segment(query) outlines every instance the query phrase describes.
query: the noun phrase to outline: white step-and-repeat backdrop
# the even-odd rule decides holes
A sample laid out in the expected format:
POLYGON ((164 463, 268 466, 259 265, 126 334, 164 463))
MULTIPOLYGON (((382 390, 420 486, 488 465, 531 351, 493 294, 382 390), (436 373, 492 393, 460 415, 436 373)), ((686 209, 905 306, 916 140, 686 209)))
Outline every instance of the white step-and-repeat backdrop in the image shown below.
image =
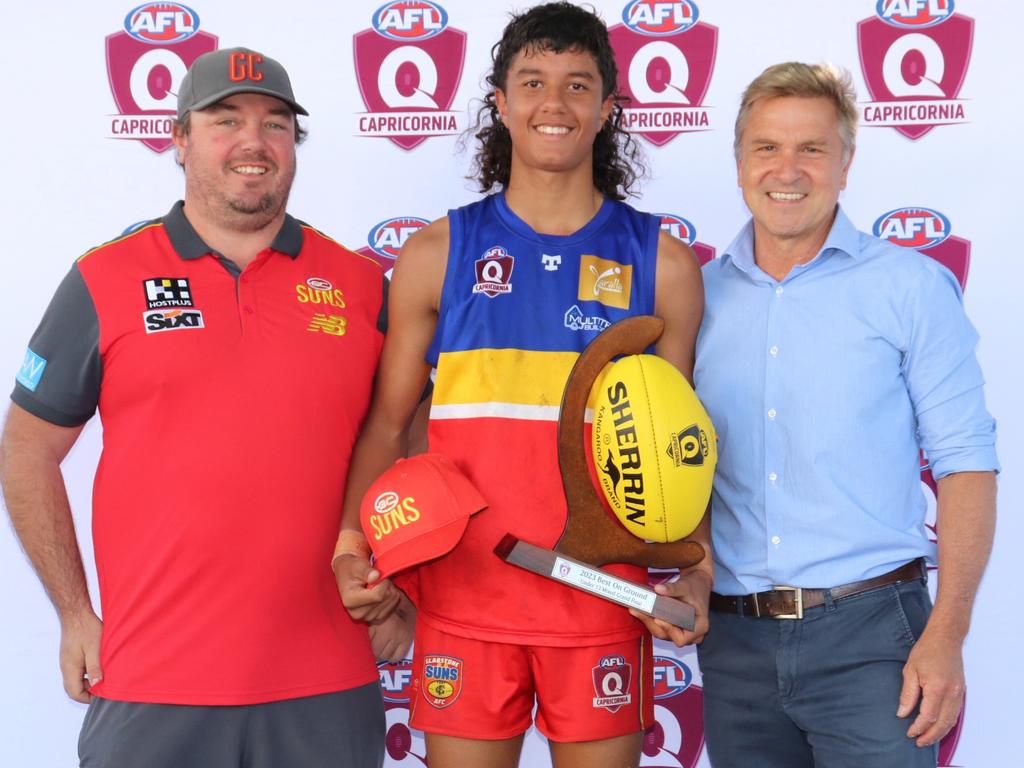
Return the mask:
MULTIPOLYGON (((968 688, 965 716, 942 746, 940 765, 991 768, 1015 763, 1011 723, 1024 682, 1020 654, 1019 548, 1024 531, 1018 512, 1024 501, 1016 471, 1024 445, 1019 394, 1023 272, 1016 224, 1021 166, 1021 94, 1017 64, 1024 14, 1017 0, 771 0, 756 3, 739 0, 594 0, 611 29, 624 93, 631 97, 626 120, 644 148, 649 172, 636 205, 662 214, 665 228, 691 243, 704 260, 718 255, 748 216, 735 184, 731 128, 741 90, 764 66, 784 60, 831 61, 852 71, 864 113, 844 207, 859 227, 941 259, 964 283, 967 308, 982 336, 979 355, 989 383, 986 397, 1000 427, 1001 509, 995 552, 978 601, 966 652, 968 688)), ((5 11, 0 50, 8 115, 3 124, 5 251, 0 294, 5 329, 0 344, 0 373, 12 387, 28 338, 71 259, 139 221, 163 214, 183 192, 183 178, 167 147, 173 96, 187 63, 206 50, 247 44, 280 59, 291 73, 298 99, 311 111, 290 211, 345 243, 390 264, 405 238, 421 225, 478 196, 466 178, 473 144, 459 141, 476 112, 493 45, 516 4, 478 0, 354 1, 349 3, 188 0, 190 6, 97 0, 91 3, 16 4, 5 11), (131 34, 125 23, 141 9, 148 20, 131 34)), ((63 766, 76 764, 76 740, 84 709, 63 695, 57 664, 58 621, 7 526, 0 531, 0 652, 6 684, 0 711, 0 766, 63 766)), ((694 653, 660 645, 655 669, 658 724, 645 738, 643 766, 707 766, 701 722, 702 682, 694 653)), ((91 479, 99 453, 101 426, 93 420, 64 466, 95 600, 89 524, 91 479)), ((380 670, 389 709, 389 766, 422 765, 423 737, 406 728, 409 664, 380 670)), ((531 733, 521 764, 548 766, 543 740, 531 733)), ((197 448, 162 444, 154 433, 153 455, 197 448)), ((866 451, 885 434, 857 434, 866 451)))

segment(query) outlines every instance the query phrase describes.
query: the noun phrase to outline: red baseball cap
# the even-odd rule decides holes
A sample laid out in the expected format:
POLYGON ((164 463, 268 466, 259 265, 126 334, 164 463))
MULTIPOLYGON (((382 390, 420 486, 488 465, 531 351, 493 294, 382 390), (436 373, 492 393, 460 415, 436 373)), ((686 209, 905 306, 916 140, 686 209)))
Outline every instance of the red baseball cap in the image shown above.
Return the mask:
POLYGON ((374 481, 362 499, 360 510, 361 525, 374 554, 374 566, 384 578, 410 567, 441 556, 452 550, 465 532, 470 516, 485 508, 487 503, 472 484, 450 459, 442 455, 427 453, 399 460, 374 481))

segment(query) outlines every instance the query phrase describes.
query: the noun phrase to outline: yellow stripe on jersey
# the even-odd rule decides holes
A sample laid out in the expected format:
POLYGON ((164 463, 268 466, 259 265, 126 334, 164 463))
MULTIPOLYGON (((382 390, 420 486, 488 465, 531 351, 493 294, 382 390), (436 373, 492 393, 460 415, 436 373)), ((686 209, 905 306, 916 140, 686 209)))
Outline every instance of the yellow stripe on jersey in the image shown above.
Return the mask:
POLYGON ((493 417, 534 420, 557 420, 566 380, 579 355, 575 352, 554 352, 511 349, 480 349, 476 350, 442 353, 439 357, 430 418, 470 418, 493 417))
POLYGON ((94 253, 106 247, 120 242, 156 226, 163 226, 163 221, 160 219, 156 219, 136 229, 121 235, 98 246, 93 247, 77 258, 75 262, 80 262, 94 253))

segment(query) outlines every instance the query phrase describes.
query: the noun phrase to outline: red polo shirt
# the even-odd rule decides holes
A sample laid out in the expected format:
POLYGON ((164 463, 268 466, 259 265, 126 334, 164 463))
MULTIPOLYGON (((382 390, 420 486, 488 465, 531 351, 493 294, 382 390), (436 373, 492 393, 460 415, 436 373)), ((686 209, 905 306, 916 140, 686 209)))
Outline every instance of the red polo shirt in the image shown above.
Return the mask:
POLYGON ((378 266, 289 216, 272 245, 241 270, 206 246, 185 218, 180 202, 165 216, 80 258, 60 287, 29 346, 36 376, 21 377, 11 398, 38 417, 66 426, 84 423, 98 407, 103 426, 103 450, 94 484, 93 533, 104 624, 101 656, 104 678, 93 692, 117 700, 194 704, 245 704, 339 691, 378 679, 365 627, 352 622, 340 603, 329 562, 339 524, 343 490, 352 446, 369 404, 373 378, 383 339, 385 281, 378 266))

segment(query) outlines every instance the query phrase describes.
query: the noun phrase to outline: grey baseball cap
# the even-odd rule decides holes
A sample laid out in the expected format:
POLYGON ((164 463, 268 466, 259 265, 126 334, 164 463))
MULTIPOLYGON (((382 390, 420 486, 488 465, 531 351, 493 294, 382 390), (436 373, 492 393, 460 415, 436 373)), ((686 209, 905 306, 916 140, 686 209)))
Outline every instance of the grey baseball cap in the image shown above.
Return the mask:
POLYGON ((218 50, 201 55, 193 63, 183 79, 178 93, 177 112, 178 120, 183 119, 187 112, 202 110, 229 96, 240 93, 257 93, 274 97, 288 104, 296 114, 308 115, 307 111, 296 102, 287 72, 278 61, 247 48, 238 47, 218 50))

